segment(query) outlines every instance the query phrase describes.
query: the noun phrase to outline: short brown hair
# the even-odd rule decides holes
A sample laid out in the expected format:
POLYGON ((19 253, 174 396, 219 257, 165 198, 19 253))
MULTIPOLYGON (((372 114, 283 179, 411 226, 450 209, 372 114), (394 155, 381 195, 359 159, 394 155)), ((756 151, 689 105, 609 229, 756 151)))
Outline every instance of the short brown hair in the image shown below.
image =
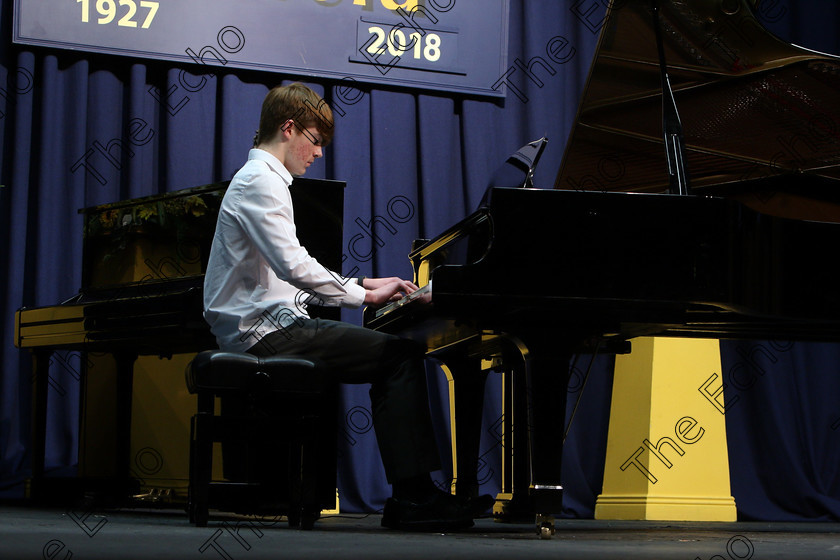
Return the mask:
POLYGON ((260 118, 259 128, 254 139, 254 146, 272 140, 282 125, 291 118, 302 133, 305 128, 315 126, 321 136, 321 145, 326 145, 331 141, 333 134, 333 116, 329 105, 315 92, 307 86, 298 82, 285 86, 278 86, 271 89, 263 101, 260 118))

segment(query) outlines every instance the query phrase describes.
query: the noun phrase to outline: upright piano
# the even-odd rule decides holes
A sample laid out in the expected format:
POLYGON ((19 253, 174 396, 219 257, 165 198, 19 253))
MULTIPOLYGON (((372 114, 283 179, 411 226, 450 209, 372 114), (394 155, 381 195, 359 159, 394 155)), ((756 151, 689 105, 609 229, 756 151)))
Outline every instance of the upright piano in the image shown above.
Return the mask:
MULTIPOLYGON (((219 207, 228 183, 223 182, 83 209, 84 225, 82 285, 73 297, 57 305, 21 308, 15 315, 15 346, 31 350, 33 361, 32 431, 32 475, 27 487, 28 498, 53 501, 76 497, 82 492, 96 492, 120 502, 139 491, 138 481, 131 473, 131 418, 134 365, 139 356, 170 357, 215 348, 216 342, 203 318, 203 280, 219 207), (116 368, 106 392, 115 400, 112 406, 99 406, 106 410, 91 429, 101 429, 102 424, 112 426, 113 440, 99 437, 102 474, 65 479, 45 477, 44 467, 49 377, 52 354, 59 349, 112 355, 116 368)), ((344 182, 297 178, 291 188, 298 224, 297 235, 313 256, 335 270, 341 265, 344 182)), ((90 402, 87 357, 81 361, 81 415, 84 420, 86 408, 97 404, 90 402)), ((336 309, 313 310, 314 315, 337 319, 336 309)), ((80 464, 85 460, 80 448, 80 464)), ((182 446, 186 455, 187 439, 182 446)))
POLYGON ((840 246, 840 141, 836 99, 840 91, 840 58, 786 44, 767 32, 756 17, 756 3, 746 0, 655 2, 648 0, 614 1, 608 10, 575 123, 553 188, 492 188, 484 206, 432 240, 418 242, 409 254, 417 283, 426 295, 368 312, 364 321, 369 327, 421 340, 451 375, 455 430, 456 493, 471 496, 477 492, 476 467, 483 389, 489 363, 511 373, 504 381, 505 439, 514 446, 501 484, 505 499, 496 512, 537 515, 537 523, 549 522, 562 506, 561 466, 563 431, 553 424, 564 417, 570 355, 581 352, 625 352, 629 339, 641 335, 840 341, 840 276, 825 263, 826 247, 840 246), (682 124, 681 140, 690 191, 673 195, 663 133, 676 124, 682 124), (676 122, 662 107, 670 96, 668 84, 678 109, 676 122), (664 57, 657 51, 657 24, 664 57))

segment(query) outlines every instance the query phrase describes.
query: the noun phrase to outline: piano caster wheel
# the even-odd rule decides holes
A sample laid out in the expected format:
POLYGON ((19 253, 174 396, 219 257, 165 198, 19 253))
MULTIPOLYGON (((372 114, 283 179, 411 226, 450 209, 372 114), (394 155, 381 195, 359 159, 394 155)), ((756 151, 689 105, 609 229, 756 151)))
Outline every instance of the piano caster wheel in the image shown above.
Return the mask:
POLYGON ((536 516, 536 531, 540 538, 541 539, 550 539, 555 533, 554 517, 552 515, 538 514, 536 516))

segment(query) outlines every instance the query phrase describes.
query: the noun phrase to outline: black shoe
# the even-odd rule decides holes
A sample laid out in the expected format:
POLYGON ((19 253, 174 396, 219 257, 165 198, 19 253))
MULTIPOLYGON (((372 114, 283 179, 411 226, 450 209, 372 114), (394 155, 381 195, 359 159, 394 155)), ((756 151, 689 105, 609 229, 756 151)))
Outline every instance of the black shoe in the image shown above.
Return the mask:
POLYGON ((473 526, 473 517, 467 504, 452 495, 442 492, 437 492, 426 502, 418 503, 402 499, 389 498, 386 502, 381 523, 383 527, 408 531, 449 532, 467 529, 473 526))
POLYGON ((489 494, 485 494, 483 495, 470 497, 462 499, 462 502, 465 506, 472 517, 476 518, 485 516, 490 509, 495 505, 495 499, 489 494))

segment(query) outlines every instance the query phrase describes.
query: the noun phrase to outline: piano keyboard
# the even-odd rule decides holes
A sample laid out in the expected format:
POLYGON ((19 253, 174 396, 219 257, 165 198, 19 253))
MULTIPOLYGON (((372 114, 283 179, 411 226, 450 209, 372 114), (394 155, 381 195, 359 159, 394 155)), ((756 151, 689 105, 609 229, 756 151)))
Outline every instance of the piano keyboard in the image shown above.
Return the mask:
POLYGON ((381 317, 427 294, 431 294, 431 280, 430 282, 411 293, 398 300, 388 304, 375 311, 374 317, 377 318, 381 317))

